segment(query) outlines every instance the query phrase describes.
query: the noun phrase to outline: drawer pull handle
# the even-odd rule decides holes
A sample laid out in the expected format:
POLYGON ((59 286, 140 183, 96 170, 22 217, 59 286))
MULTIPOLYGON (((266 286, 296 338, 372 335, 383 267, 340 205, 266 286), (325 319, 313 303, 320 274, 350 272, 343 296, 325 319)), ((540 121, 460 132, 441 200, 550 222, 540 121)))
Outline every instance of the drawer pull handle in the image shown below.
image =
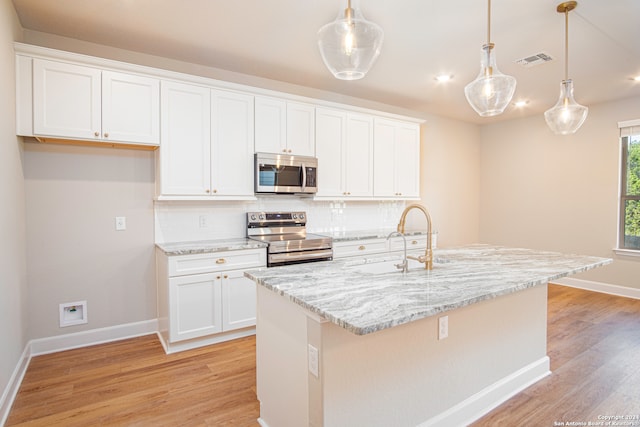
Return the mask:
POLYGON ((367 248, 363 245, 362 245, 358 247, 358 250, 364 250, 367 248))
POLYGON ((220 258, 216 260, 216 264, 225 264, 226 262, 227 261, 223 258, 220 258))
POLYGON ((415 240, 414 240, 410 243, 414 245, 418 244, 419 243, 415 240))

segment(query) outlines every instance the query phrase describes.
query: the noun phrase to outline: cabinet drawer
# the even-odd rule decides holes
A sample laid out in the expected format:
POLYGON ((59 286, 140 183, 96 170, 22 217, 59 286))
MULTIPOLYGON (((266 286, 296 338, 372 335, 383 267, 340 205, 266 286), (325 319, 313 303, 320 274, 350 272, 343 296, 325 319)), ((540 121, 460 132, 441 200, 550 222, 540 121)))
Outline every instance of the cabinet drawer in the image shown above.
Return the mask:
MULTIPOLYGON (((406 236, 407 248, 408 251, 419 249, 425 249, 427 244, 427 235, 418 235, 412 236, 408 235, 406 236)), ((401 237, 392 237, 389 241, 389 251, 402 251, 404 248, 404 244, 401 237)))
POLYGON ((386 239, 369 239, 367 240, 363 240, 344 242, 334 242, 333 252, 334 250, 334 258, 339 258, 355 256, 365 256, 373 254, 382 253, 387 251, 386 239))
POLYGON ((229 251, 201 254, 173 256, 169 258, 168 268, 170 277, 213 272, 227 270, 262 267, 266 265, 266 249, 245 249, 247 250, 229 251))

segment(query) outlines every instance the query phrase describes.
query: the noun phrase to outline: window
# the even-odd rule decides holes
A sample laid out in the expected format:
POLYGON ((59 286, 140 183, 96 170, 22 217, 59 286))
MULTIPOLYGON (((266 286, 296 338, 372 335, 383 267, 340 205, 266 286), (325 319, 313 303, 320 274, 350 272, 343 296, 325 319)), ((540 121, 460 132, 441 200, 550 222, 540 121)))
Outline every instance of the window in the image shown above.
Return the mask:
POLYGON ((640 250, 640 120, 619 123, 621 138, 621 161, 620 176, 621 180, 620 184, 619 229, 618 246, 620 249, 635 250, 640 250))

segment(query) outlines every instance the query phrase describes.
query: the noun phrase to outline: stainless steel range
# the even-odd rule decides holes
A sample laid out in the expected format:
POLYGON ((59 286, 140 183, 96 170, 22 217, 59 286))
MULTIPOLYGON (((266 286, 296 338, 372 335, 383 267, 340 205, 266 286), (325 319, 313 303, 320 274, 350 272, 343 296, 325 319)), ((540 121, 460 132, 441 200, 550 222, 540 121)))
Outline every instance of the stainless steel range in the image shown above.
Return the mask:
POLYGON ((268 243, 267 254, 267 267, 309 262, 331 260, 333 256, 332 241, 331 237, 306 233, 306 224, 307 218, 305 212, 247 212, 247 236, 252 239, 268 243))

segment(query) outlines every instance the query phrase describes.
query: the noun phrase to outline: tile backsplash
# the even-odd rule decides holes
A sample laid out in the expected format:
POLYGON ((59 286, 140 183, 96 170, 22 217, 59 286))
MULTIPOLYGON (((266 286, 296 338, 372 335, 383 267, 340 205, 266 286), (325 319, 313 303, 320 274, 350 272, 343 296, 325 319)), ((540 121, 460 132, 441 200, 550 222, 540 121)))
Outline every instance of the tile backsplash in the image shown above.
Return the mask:
POLYGON ((236 201, 221 201, 207 202, 155 201, 155 242, 162 243, 246 237, 246 212, 255 211, 305 211, 308 217, 307 228, 309 232, 332 234, 348 231, 365 230, 394 229, 406 204, 402 201, 314 201, 310 198, 280 195, 276 196, 260 196, 257 201, 240 202, 236 201))

